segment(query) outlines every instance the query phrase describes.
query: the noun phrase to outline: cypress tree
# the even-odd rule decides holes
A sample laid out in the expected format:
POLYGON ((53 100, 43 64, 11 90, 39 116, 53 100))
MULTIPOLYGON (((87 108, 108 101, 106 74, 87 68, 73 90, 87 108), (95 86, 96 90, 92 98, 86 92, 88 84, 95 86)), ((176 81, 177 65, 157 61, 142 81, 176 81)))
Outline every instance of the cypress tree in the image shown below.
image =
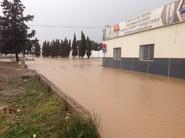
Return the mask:
POLYGON ((59 54, 60 52, 60 57, 63 57, 63 43, 64 43, 61 39, 60 43, 60 47, 59 54))
POLYGON ((42 47, 42 56, 45 57, 46 55, 46 41, 44 41, 42 47))
POLYGON ((51 55, 51 45, 49 41, 47 41, 46 44, 46 57, 52 56, 51 55))
POLYGON ((44 42, 42 48, 42 53, 43 57, 47 57, 51 55, 50 52, 50 46, 49 42, 45 41, 44 42))
POLYGON ((86 43, 87 41, 86 46, 86 54, 88 58, 89 59, 90 59, 91 53, 91 42, 88 36, 87 39, 86 43))
POLYGON ((76 34, 74 34, 74 36, 72 46, 72 55, 74 59, 77 55, 79 53, 77 51, 77 47, 76 34))
POLYGON ((67 49, 67 53, 66 57, 69 57, 70 56, 71 48, 71 40, 68 41, 67 49))
POLYGON ((86 45, 86 41, 84 33, 81 31, 81 42, 79 46, 79 55, 83 60, 84 55, 85 57, 86 45))
POLYGON ((57 39, 56 42, 56 55, 57 57, 60 56, 60 40, 57 39))
POLYGON ((67 38, 65 38, 63 46, 63 55, 64 53, 63 57, 67 57, 68 53, 68 42, 67 38))
POLYGON ((34 45, 34 54, 36 57, 40 57, 40 52, 41 52, 40 48, 41 48, 39 43, 37 39, 34 45))
POLYGON ((53 39, 50 43, 50 53, 51 57, 55 57, 55 43, 53 39))

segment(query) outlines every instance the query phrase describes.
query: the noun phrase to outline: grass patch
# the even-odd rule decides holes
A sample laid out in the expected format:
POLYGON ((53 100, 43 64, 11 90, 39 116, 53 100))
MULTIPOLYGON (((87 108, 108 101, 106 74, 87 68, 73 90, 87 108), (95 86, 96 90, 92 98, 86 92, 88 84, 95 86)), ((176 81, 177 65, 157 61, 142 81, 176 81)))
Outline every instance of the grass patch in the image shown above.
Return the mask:
POLYGON ((0 126, 1 130, 5 125, 5 123, 6 117, 4 115, 0 114, 0 126))
POLYGON ((5 138, 33 138, 34 133, 38 138, 100 138, 97 128, 93 119, 86 119, 78 115, 68 112, 70 111, 65 111, 65 106, 63 101, 58 99, 55 95, 47 90, 38 80, 34 79, 30 79, 26 81, 20 80, 12 80, 7 84, 11 87, 16 89, 20 88, 26 92, 12 101, 11 102, 11 107, 15 108, 17 112, 16 114, 5 116, 7 115, 0 114, 0 137, 5 138))
POLYGON ((100 138, 99 132, 97 131, 97 127, 95 123, 96 121, 96 120, 91 118, 89 119, 85 119, 78 115, 74 115, 76 116, 72 116, 68 119, 64 121, 64 127, 63 125, 62 134, 61 132, 60 137, 71 138, 100 138))

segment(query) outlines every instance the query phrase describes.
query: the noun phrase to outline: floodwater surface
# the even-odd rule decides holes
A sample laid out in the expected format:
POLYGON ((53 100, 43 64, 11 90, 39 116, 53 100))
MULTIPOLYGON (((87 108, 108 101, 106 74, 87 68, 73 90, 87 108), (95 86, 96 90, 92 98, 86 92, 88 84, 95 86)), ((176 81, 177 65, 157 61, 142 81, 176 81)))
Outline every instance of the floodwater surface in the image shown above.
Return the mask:
POLYGON ((96 113, 101 122, 101 132, 102 138, 185 138, 185 80, 160 76, 134 72, 116 69, 101 67, 101 61, 89 60, 91 61, 83 60, 53 59, 38 59, 33 62, 28 62, 28 67, 37 71, 51 81, 65 93, 73 98, 92 113, 96 113))

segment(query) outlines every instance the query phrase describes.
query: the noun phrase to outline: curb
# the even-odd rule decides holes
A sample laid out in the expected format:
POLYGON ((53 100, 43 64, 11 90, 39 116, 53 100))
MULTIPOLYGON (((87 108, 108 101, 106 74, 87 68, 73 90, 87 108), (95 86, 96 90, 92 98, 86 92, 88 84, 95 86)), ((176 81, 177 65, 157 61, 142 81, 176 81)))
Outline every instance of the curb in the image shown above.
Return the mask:
POLYGON ((50 81, 45 77, 42 75, 37 73, 37 76, 40 82, 45 85, 48 89, 48 90, 53 92, 57 94, 60 98, 63 98, 61 99, 65 101, 64 102, 76 112, 85 117, 90 118, 91 116, 90 112, 84 107, 81 105, 71 97, 66 94, 63 92, 50 81))

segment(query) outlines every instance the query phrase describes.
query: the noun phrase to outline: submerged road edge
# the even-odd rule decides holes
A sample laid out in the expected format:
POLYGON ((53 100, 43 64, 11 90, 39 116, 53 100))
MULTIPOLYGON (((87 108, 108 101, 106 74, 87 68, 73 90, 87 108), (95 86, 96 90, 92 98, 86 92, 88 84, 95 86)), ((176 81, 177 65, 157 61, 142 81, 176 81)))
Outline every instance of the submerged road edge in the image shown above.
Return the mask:
POLYGON ((81 115, 87 117, 87 118, 91 117, 91 115, 89 111, 79 103, 71 97, 66 94, 60 90, 57 86, 50 81, 44 76, 42 74, 36 73, 38 78, 40 82, 44 84, 49 90, 55 93, 66 102, 67 106, 68 105, 75 111, 81 115))

